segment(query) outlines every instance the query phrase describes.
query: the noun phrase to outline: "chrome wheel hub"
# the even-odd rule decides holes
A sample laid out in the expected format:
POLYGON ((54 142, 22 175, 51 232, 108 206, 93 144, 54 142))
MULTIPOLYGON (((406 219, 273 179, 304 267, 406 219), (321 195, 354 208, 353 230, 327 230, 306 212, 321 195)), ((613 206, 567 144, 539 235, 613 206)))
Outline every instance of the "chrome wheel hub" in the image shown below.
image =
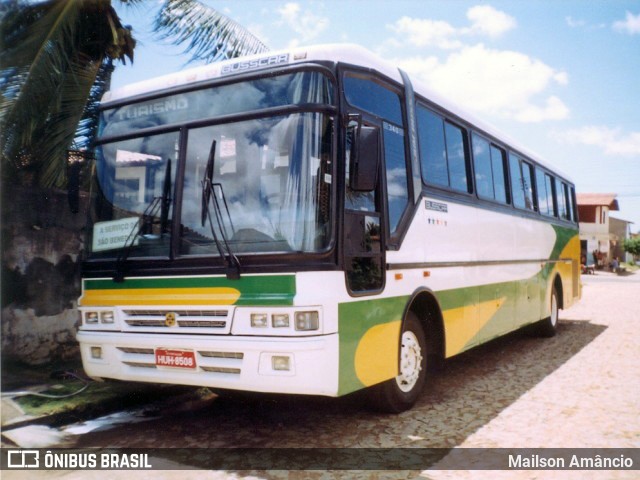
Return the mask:
POLYGON ((407 331, 402 334, 402 339, 400 357, 400 374, 396 377, 396 381, 400 390, 406 393, 412 390, 418 381, 422 367, 422 351, 416 335, 412 331, 407 331))

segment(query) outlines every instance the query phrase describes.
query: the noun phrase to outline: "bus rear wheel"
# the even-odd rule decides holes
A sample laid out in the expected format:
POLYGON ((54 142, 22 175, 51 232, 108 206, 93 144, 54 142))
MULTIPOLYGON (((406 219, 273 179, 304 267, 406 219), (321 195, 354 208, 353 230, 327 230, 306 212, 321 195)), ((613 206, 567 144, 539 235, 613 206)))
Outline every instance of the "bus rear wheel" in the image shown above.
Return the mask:
POLYGON ((550 338, 556 335, 559 317, 559 303, 558 299, 559 297, 555 285, 552 290, 550 302, 550 316, 540 321, 537 327, 537 332, 539 336, 550 338))
POLYGON ((370 394, 374 405, 378 410, 389 413, 399 413, 410 409, 418 399, 425 385, 427 368, 427 352, 424 329, 415 314, 409 312, 405 321, 400 343, 399 368, 399 373, 396 377, 371 388, 370 394))

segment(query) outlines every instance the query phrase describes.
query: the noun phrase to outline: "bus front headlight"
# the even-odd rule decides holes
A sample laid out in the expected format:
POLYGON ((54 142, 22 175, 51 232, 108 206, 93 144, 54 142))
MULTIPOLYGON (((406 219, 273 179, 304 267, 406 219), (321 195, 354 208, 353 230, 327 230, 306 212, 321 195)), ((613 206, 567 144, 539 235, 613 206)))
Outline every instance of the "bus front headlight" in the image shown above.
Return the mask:
POLYGON ((295 329, 298 331, 311 331, 319 329, 319 315, 318 311, 307 311, 303 312, 295 312, 295 329))
POLYGON ((275 328, 285 328, 289 327, 289 315, 287 314, 273 314, 272 317, 272 326, 275 328))
POLYGON ((253 327, 263 328, 268 326, 268 315, 265 313, 252 313, 250 317, 251 325, 253 327))

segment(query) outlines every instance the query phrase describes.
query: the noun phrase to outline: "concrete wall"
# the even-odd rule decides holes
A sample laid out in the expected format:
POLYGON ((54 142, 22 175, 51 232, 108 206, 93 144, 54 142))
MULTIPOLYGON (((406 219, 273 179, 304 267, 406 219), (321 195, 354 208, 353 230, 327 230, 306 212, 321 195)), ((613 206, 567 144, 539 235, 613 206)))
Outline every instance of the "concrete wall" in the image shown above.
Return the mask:
POLYGON ((3 185, 2 201, 2 359, 19 360, 33 365, 79 356, 75 335, 78 324, 76 302, 80 292, 80 257, 86 221, 86 196, 81 197, 80 213, 72 214, 68 206, 66 192, 23 188, 3 185))

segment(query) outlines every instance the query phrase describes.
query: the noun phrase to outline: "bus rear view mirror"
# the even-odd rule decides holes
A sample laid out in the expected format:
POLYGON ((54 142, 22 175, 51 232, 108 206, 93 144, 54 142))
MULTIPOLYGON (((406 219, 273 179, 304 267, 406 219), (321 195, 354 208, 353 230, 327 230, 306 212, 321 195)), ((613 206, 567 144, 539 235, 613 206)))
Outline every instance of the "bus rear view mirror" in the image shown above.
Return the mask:
POLYGON ((380 136, 379 129, 375 127, 363 126, 358 125, 354 130, 353 146, 350 157, 350 186, 351 190, 359 192, 369 192, 374 190, 376 186, 380 153, 380 136))

